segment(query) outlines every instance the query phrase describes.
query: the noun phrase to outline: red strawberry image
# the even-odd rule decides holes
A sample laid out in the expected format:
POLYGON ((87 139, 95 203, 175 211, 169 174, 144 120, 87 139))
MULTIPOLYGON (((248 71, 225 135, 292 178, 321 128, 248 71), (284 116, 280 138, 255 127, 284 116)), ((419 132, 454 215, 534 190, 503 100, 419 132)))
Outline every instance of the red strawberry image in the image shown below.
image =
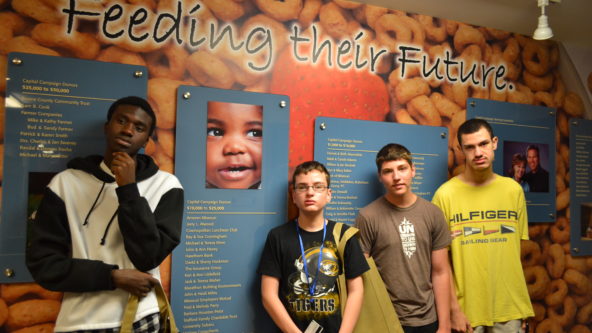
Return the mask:
MULTIPOLYGON (((306 47, 299 48, 299 55, 308 57, 307 62, 299 62, 293 55, 293 49, 290 45, 281 52, 274 66, 270 90, 270 93, 288 95, 291 103, 290 118, 289 164, 290 170, 300 163, 313 159, 314 136, 314 121, 318 116, 366 120, 383 121, 389 109, 389 95, 385 84, 381 77, 371 72, 367 66, 359 70, 352 67, 345 71, 339 69, 334 60, 332 68, 328 66, 325 59, 314 64, 306 47)), ((326 52, 323 52, 320 58, 326 59, 326 52)))

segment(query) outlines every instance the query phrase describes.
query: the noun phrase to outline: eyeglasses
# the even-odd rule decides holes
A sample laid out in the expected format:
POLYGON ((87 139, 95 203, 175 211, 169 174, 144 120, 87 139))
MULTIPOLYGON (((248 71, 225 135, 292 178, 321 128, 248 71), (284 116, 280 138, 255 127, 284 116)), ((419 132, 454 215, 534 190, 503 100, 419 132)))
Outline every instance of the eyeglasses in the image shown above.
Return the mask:
POLYGON ((294 189, 295 189, 296 192, 302 193, 307 192, 309 188, 312 188, 315 192, 320 193, 324 192, 328 187, 324 184, 304 185, 306 184, 297 184, 294 189))

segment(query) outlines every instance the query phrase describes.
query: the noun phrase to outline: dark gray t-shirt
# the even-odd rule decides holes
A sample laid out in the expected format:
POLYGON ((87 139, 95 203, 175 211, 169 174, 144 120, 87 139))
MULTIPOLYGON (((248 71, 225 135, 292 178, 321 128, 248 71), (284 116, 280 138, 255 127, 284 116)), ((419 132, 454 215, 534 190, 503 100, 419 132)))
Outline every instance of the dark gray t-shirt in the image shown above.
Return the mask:
POLYGON ((444 216, 439 208, 421 197, 417 197, 417 201, 411 206, 406 208, 399 208, 393 205, 383 196, 361 209, 356 220, 356 227, 360 229, 360 240, 363 251, 373 257, 389 292, 392 302, 403 326, 423 326, 437 321, 437 316, 431 279, 431 252, 449 246, 451 241, 450 232, 444 216))

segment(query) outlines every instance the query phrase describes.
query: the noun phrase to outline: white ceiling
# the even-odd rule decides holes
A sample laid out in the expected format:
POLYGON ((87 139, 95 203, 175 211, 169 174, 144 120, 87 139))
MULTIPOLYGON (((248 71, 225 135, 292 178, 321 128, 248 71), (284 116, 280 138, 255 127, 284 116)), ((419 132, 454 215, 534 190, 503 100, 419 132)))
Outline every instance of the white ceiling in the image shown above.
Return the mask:
MULTIPOLYGON (((363 0, 362 2, 388 8, 423 14, 441 18, 451 19, 480 26, 496 28, 507 31, 519 33, 530 36, 535 31, 540 10, 537 6, 537 0, 363 0)), ((564 43, 579 46, 592 50, 592 0, 561 0, 561 3, 551 3, 546 10, 549 20, 549 24, 553 31, 554 35, 553 39, 564 43)))

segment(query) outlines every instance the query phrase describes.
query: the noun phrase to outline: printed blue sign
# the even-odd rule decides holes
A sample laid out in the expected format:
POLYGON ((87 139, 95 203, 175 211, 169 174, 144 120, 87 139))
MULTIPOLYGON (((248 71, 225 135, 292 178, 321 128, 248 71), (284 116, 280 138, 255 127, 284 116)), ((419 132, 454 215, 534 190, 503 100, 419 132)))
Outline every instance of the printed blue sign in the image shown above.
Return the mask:
POLYGON ((571 254, 574 256, 587 256, 592 255, 592 161, 592 120, 572 119, 570 122, 570 132, 569 145, 571 149, 570 160, 570 213, 571 226, 570 231, 570 236, 571 254))
POLYGON ((270 331, 273 326, 261 304, 260 293, 260 278, 256 272, 268 230, 286 221, 289 115, 289 99, 285 96, 187 86, 179 86, 177 94, 177 112, 175 174, 184 186, 186 200, 183 232, 180 244, 173 253, 171 285, 171 304, 181 332, 255 332, 270 331))
POLYGON ((555 154, 556 150, 555 137, 555 128, 556 114, 555 109, 546 107, 470 98, 467 103, 467 119, 474 118, 486 119, 491 125, 495 135, 499 138, 494 165, 494 172, 501 175, 511 177, 521 184, 525 192, 529 222, 555 222, 556 206, 556 177, 555 154))
POLYGON ((358 210, 385 193, 379 181, 375 161, 377 152, 387 143, 399 143, 411 151, 416 171, 412 186, 413 192, 429 201, 438 187, 447 180, 448 142, 448 128, 438 127, 332 118, 318 117, 315 124, 315 159, 325 164, 331 175, 332 200, 325 210, 325 217, 336 221, 353 224, 358 210))
POLYGON ((0 264, 3 272, 11 271, 13 276, 0 275, 0 283, 28 282, 33 281, 24 263, 26 220, 32 218, 42 196, 44 189, 54 174, 66 168, 66 164, 72 157, 94 154, 102 154, 104 147, 103 127, 109 105, 118 98, 131 95, 146 97, 147 75, 138 75, 147 72, 145 67, 21 53, 11 53, 8 57, 5 128, 2 218, 0 225, 0 264))

